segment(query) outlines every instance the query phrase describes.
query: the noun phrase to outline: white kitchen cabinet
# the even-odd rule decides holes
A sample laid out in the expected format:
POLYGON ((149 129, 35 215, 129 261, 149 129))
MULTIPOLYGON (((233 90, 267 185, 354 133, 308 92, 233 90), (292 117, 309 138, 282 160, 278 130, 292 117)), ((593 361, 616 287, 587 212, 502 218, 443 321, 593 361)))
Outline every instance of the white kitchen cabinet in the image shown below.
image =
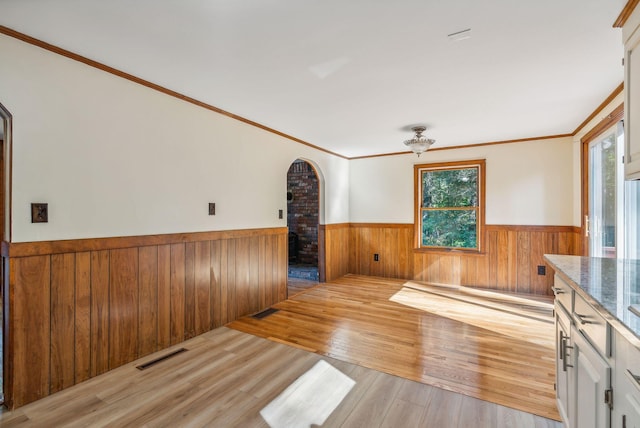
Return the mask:
POLYGON ((555 305, 556 329, 556 394, 558 410, 563 421, 566 421, 565 426, 569 428, 573 426, 574 415, 570 412, 574 411, 575 403, 571 403, 570 399, 575 398, 570 388, 573 384, 573 366, 571 362, 573 352, 571 348, 571 324, 570 317, 562 305, 557 301, 555 305))
POLYGON ((611 428, 612 377, 611 360, 612 362, 611 329, 603 317, 565 282, 556 275, 553 290, 555 295, 556 347, 556 394, 558 409, 565 426, 569 428, 611 428))
POLYGON ((575 400, 576 406, 574 414, 575 427, 586 428, 610 428, 611 409, 608 401, 612 400, 611 391, 611 368, 606 360, 597 353, 594 347, 590 345, 582 333, 574 327, 571 333, 571 337, 575 378, 575 400))
POLYGON ((613 426, 625 428, 640 428, 640 351, 618 333, 617 332, 615 342, 616 366, 614 383, 615 387, 615 403, 612 418, 612 422, 613 426))
POLYGON ((623 38, 625 49, 625 76, 624 80, 625 104, 625 154, 624 158, 625 166, 625 179, 640 179, 640 6, 636 8, 626 23, 623 29, 623 38))

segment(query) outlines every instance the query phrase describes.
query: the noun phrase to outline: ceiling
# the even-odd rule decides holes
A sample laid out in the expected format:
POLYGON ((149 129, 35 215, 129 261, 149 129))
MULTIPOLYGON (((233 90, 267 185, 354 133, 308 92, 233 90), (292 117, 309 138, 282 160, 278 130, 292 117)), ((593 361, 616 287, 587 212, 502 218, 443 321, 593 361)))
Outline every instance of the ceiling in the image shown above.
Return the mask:
POLYGON ((426 137, 436 139, 435 148, 571 133, 623 82, 621 31, 611 27, 624 5, 625 0, 444 0, 306 0, 0 0, 0 24, 225 110, 346 157, 351 157, 406 151, 403 141, 411 137, 410 125, 426 124, 426 137), (452 42, 447 35, 471 28, 471 38, 452 42))

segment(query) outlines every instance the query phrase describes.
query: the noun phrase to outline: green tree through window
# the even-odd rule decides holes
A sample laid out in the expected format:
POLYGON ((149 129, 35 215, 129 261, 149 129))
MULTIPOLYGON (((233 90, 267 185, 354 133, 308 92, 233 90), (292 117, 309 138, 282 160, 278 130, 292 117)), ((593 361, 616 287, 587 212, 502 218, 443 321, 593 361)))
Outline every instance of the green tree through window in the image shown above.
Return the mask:
POLYGON ((448 164, 420 165, 416 166, 418 186, 418 216, 420 237, 419 248, 438 248, 480 250, 479 240, 482 215, 481 192, 482 186, 484 161, 473 161, 448 164))

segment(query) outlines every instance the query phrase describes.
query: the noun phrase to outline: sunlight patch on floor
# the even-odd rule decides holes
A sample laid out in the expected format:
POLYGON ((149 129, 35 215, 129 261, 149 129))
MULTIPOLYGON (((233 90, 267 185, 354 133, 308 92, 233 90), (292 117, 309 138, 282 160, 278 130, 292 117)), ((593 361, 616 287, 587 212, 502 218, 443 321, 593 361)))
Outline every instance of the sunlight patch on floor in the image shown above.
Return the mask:
POLYGON ((554 326, 551 324, 481 306, 404 287, 393 295, 389 300, 409 307, 431 313, 501 334, 506 336, 552 348, 555 346, 554 337, 554 326), (535 324, 535 329, 529 328, 535 324))
POLYGON ((291 384, 276 398, 260 411, 261 415, 271 428, 298 427, 303 427, 307 428, 314 425, 322 425, 331 414, 339 405, 356 383, 353 380, 323 360, 320 360, 308 371, 291 384))

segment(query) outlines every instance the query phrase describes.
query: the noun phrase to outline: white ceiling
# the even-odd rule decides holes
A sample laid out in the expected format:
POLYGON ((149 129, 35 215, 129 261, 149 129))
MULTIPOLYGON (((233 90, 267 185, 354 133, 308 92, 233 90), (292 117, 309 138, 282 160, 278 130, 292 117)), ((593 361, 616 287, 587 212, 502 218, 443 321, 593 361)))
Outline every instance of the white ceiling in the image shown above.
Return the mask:
POLYGON ((427 137, 437 139, 433 148, 570 133, 623 81, 621 32, 611 27, 626 1, 617 0, 257 0, 0 0, 0 24, 189 96, 347 157, 404 151, 403 141, 411 136, 410 125, 425 124, 427 137), (453 43, 446 35, 470 28, 472 38, 453 43))

